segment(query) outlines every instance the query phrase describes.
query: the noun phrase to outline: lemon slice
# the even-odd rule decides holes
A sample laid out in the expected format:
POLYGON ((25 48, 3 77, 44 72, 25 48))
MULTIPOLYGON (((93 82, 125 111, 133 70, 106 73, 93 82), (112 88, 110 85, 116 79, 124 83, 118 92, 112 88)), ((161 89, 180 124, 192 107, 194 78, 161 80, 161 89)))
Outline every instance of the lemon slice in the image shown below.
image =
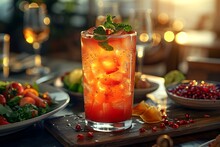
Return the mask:
POLYGON ((165 81, 164 85, 166 86, 179 83, 184 80, 185 80, 185 77, 183 73, 178 70, 173 70, 169 72, 164 76, 165 81))

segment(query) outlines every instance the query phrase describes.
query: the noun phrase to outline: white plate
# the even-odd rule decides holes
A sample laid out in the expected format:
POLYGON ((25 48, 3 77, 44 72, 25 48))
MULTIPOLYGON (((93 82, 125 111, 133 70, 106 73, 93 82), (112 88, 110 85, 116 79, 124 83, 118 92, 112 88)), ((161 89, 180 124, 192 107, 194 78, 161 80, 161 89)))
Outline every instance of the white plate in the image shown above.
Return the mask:
POLYGON ((0 136, 1 136, 13 133, 23 129, 31 125, 48 117, 54 114, 60 110, 66 107, 70 100, 69 95, 61 90, 51 86, 43 84, 40 84, 39 87, 41 92, 49 92, 49 94, 53 100, 55 100, 57 103, 53 106, 51 106, 52 110, 47 113, 37 117, 30 119, 19 122, 9 124, 5 125, 1 125, 0 128, 0 136))
MULTIPOLYGON (((169 98, 170 98, 175 102, 178 104, 179 104, 185 107, 196 109, 220 109, 220 100, 215 100, 199 99, 186 98, 184 97, 178 96, 168 91, 168 89, 174 88, 179 84, 174 84, 176 85, 168 86, 166 89, 167 94, 169 98)), ((207 82, 209 83, 220 84, 217 82, 207 82)))
POLYGON ((215 139, 208 141, 200 145, 199 147, 209 147, 209 144, 215 140, 215 139))

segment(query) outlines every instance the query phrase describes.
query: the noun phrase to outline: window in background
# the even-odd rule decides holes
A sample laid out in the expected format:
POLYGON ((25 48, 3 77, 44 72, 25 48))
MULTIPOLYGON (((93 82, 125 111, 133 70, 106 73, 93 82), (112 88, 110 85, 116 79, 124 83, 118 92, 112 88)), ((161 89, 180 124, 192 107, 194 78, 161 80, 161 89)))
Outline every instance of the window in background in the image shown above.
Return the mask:
POLYGON ((4 32, 8 33, 7 26, 11 21, 14 11, 13 2, 13 0, 1 0, 0 3, 0 15, 1 13, 0 18, 0 32, 4 32))
POLYGON ((161 13, 166 13, 171 20, 179 19, 183 21, 185 30, 186 29, 211 29, 213 24, 214 18, 213 18, 215 11, 215 0, 189 0, 191 1, 185 0, 158 0, 154 3, 156 3, 157 7, 156 7, 158 15, 161 13))
POLYGON ((12 15, 14 10, 13 9, 13 0, 1 0, 0 3, 0 21, 3 23, 10 23, 11 19, 12 19, 12 15))

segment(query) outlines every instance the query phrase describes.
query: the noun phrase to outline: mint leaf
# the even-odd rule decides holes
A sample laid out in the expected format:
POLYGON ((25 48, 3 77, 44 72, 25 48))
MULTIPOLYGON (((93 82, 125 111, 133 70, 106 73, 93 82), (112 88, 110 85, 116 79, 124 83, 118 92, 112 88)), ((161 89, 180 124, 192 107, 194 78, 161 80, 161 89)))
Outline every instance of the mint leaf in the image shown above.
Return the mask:
POLYGON ((104 23, 104 27, 112 30, 115 30, 116 26, 115 22, 114 24, 113 22, 113 18, 115 18, 115 16, 113 16, 107 15, 106 22, 104 23))
POLYGON ((122 24, 118 24, 118 26, 116 28, 117 31, 119 31, 123 29, 124 30, 127 32, 129 32, 133 29, 132 28, 130 25, 124 24, 120 23, 122 24))
POLYGON ((103 41, 105 42, 100 42, 98 43, 99 45, 100 46, 104 49, 108 51, 112 51, 113 49, 113 47, 109 45, 107 41, 103 41))
POLYGON ((97 27, 94 31, 94 35, 95 33, 94 38, 96 40, 106 40, 107 39, 106 34, 106 32, 102 26, 97 27))
POLYGON ((112 29, 110 30, 115 30, 115 25, 113 23, 105 22, 104 24, 105 28, 112 29))
POLYGON ((107 15, 106 18, 106 22, 112 23, 114 18, 117 16, 115 16, 107 15))
POLYGON ((105 35, 106 35, 106 32, 104 28, 100 26, 98 27, 94 30, 94 34, 105 35))
POLYGON ((106 20, 103 25, 102 25, 98 27, 94 30, 94 39, 100 41, 99 43, 98 41, 99 46, 100 46, 104 49, 108 51, 114 50, 112 46, 108 44, 107 36, 105 35, 110 35, 110 34, 106 34, 106 32, 109 32, 109 29, 112 35, 113 34, 121 30, 123 30, 127 32, 129 32, 133 29, 132 28, 130 25, 121 23, 118 24, 113 22, 113 20, 115 17, 116 16, 107 15, 106 18, 106 20))
POLYGON ((107 38, 107 36, 103 35, 94 35, 94 39, 97 40, 106 40, 107 38))

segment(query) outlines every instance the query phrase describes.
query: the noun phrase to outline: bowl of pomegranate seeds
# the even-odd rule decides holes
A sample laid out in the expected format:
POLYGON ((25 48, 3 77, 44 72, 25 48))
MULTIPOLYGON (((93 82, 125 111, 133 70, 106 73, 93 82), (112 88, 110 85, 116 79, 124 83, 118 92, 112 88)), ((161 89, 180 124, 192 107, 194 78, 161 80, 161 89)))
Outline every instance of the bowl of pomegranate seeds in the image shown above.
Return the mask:
POLYGON ((166 87, 166 90, 168 97, 172 99, 176 103, 189 108, 200 109, 220 109, 220 83, 216 82, 206 81, 186 80, 181 81, 183 82, 177 84, 166 87))

